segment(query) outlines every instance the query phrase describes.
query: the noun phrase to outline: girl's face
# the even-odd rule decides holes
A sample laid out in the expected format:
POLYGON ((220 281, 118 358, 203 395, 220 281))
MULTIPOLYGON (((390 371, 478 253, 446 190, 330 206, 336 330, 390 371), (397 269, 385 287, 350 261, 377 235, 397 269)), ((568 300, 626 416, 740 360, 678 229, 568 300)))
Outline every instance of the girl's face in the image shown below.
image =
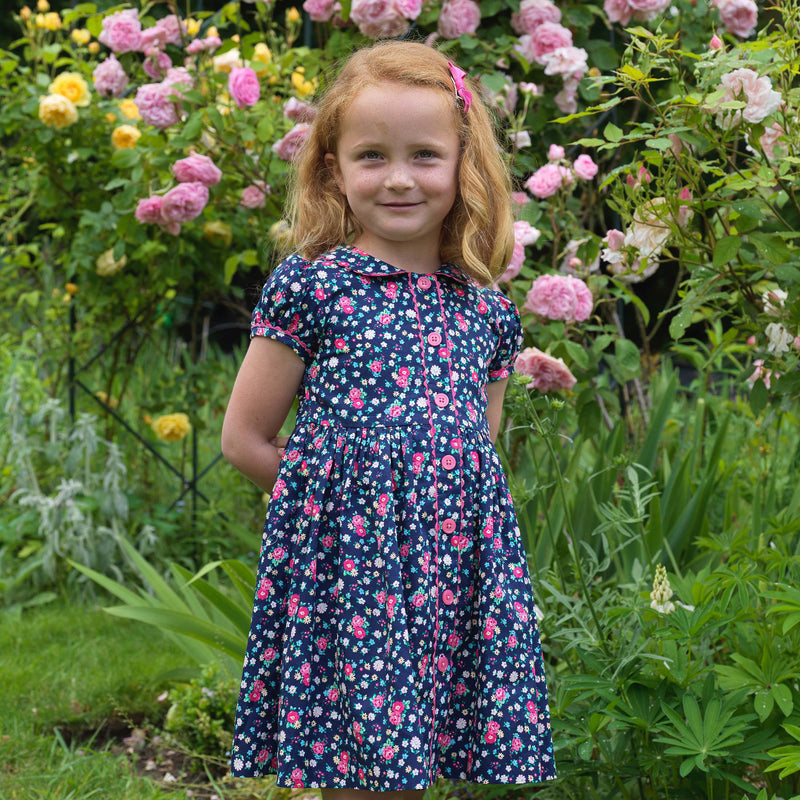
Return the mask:
POLYGON ((380 259, 413 271, 429 271, 439 266, 439 249, 442 224, 453 205, 457 193, 460 144, 453 116, 453 106, 444 93, 435 89, 385 84, 363 88, 352 101, 343 118, 336 152, 326 154, 325 160, 363 231, 353 244, 380 259))

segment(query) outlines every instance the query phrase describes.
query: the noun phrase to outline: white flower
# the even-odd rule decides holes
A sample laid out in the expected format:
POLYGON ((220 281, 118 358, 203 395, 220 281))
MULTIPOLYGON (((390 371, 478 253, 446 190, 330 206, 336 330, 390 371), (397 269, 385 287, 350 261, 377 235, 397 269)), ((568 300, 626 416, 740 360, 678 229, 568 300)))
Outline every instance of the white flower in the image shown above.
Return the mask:
POLYGON ((769 323, 764 330, 768 338, 767 351, 776 354, 781 354, 790 350, 794 341, 794 337, 784 326, 779 323, 769 323))

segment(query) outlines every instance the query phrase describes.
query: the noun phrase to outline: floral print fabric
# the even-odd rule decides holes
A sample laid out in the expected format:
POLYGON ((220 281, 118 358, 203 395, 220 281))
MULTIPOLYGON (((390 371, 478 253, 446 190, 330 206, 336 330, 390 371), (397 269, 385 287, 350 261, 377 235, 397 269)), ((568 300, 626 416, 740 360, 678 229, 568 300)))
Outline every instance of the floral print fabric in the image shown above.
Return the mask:
POLYGON ((481 783, 533 783, 555 778, 547 693, 529 572, 508 486, 486 421, 486 384, 510 375, 523 338, 519 312, 501 292, 478 285, 454 264, 444 264, 430 276, 403 271, 351 247, 340 247, 311 263, 292 255, 269 276, 253 316, 251 334, 270 337, 290 346, 306 363, 295 426, 281 463, 265 523, 252 619, 235 722, 231 772, 238 776, 276 775, 277 786, 358 788, 379 791, 427 788, 439 776, 481 783))

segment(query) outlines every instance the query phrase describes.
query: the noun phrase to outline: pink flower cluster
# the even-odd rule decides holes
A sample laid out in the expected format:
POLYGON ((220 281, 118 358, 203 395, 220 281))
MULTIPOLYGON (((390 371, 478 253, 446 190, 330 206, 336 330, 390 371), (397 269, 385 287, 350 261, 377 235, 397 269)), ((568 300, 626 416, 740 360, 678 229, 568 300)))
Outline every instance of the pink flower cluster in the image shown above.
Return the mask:
POLYGON ((93 81, 95 88, 98 93, 107 97, 119 97, 124 91, 128 83, 128 77, 120 63, 112 52, 110 56, 96 66, 93 72, 93 81))
POLYGON ((127 9, 106 16, 102 22, 102 30, 98 37, 99 42, 117 54, 136 51, 144 53, 153 48, 164 49, 168 43, 181 47, 186 31, 186 23, 173 14, 160 19, 150 28, 142 30, 137 9, 127 9))
POLYGON ((284 161, 292 161, 297 155, 300 149, 308 137, 311 127, 308 123, 300 123, 296 124, 293 128, 280 139, 273 144, 271 149, 284 161))
POLYGON ((654 19, 668 8, 673 0, 605 0, 603 7, 610 22, 616 22, 627 26, 631 20, 638 21, 648 21, 654 19))
POLYGON ((560 9, 550 0, 522 0, 518 13, 512 13, 511 22, 512 27, 518 35, 531 35, 542 23, 559 23, 562 15, 560 9))
POLYGON ((514 236, 515 242, 511 260, 508 266, 498 279, 499 282, 507 282, 514 278, 519 274, 524 262, 524 247, 535 244, 542 232, 525 221, 519 220, 514 223, 514 236))
POLYGON ((727 31, 741 38, 747 38, 753 34, 757 26, 758 8, 754 0, 712 0, 711 4, 717 8, 722 23, 727 31))
POLYGON ((262 181, 258 181, 246 187, 242 191, 240 201, 240 205, 244 208, 251 210, 264 207, 266 202, 266 195, 271 193, 271 187, 262 181))
POLYGON ((338 0, 305 0, 303 4, 303 8, 309 15, 312 21, 323 22, 329 21, 333 16, 341 10, 341 6, 338 0))
POLYGON ((183 223, 193 220, 202 213, 209 200, 209 187, 219 182, 223 174, 210 158, 191 151, 190 156, 174 163, 171 170, 180 183, 164 195, 155 195, 139 201, 135 213, 136 218, 143 223, 157 224, 164 230, 173 235, 179 235, 183 223))
POLYGON ((456 39, 463 35, 471 35, 475 33, 480 23, 481 15, 480 7, 472 0, 446 0, 441 10, 437 25, 437 32, 446 39, 456 39))
POLYGON ((577 88, 581 79, 588 69, 588 53, 582 48, 573 47, 572 31, 560 24, 553 11, 540 0, 536 0, 536 5, 527 16, 523 33, 514 48, 526 61, 534 61, 544 66, 546 75, 558 75, 562 77, 564 88, 553 98, 562 113, 574 113, 577 109, 577 88))
POLYGON ((581 279, 568 275, 555 275, 548 274, 537 277, 527 294, 523 309, 544 318, 569 322, 587 320, 592 313, 593 301, 591 291, 581 279))
POLYGON ((422 0, 353 0, 350 14, 350 18, 358 27, 363 34, 373 39, 400 36, 409 29, 409 21, 417 18, 421 10, 422 0))
POLYGON ((519 374, 528 376, 532 379, 525 388, 533 388, 543 393, 558 391, 569 391, 577 381, 561 358, 556 358, 534 347, 529 347, 521 351, 515 362, 515 369, 519 374))
POLYGON ((551 145, 548 153, 549 163, 541 167, 525 181, 524 186, 536 197, 543 199, 554 195, 563 187, 571 185, 574 181, 575 176, 583 180, 591 180, 598 173, 598 167, 590 156, 585 154, 580 155, 571 166, 567 164, 557 163, 564 160, 565 153, 563 147, 556 145, 551 145))
POLYGON ((196 38, 186 46, 186 53, 192 55, 208 50, 208 51, 212 51, 220 47, 222 43, 221 39, 217 36, 208 36, 202 39, 196 38))
MULTIPOLYGON (((743 120, 749 123, 759 123, 779 109, 782 101, 780 93, 773 90, 770 79, 766 76, 759 77, 757 72, 748 68, 742 68, 723 75, 720 80, 720 89, 725 91, 720 102, 743 100, 747 103, 744 109, 718 111, 715 117, 716 123, 725 130, 738 126, 743 120)), ((709 106, 708 111, 719 106, 716 102, 713 108, 709 106)))
POLYGON ((141 85, 137 91, 135 102, 145 123, 164 130, 180 120, 178 102, 181 96, 180 86, 191 88, 194 82, 191 76, 185 68, 173 68, 168 70, 166 75, 161 82, 141 85))
POLYGON ((317 109, 313 106, 303 102, 293 97, 284 104, 283 111, 285 117, 296 122, 307 123, 312 123, 317 114, 317 109))

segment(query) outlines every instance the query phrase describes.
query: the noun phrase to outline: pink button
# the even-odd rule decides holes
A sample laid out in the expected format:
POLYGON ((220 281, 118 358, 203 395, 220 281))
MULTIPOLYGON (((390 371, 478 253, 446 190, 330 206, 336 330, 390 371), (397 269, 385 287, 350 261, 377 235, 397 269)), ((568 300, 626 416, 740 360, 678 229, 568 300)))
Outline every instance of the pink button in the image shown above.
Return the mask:
POLYGON ((446 394, 442 393, 437 393, 434 397, 434 401, 438 408, 442 408, 448 405, 449 400, 446 394))
POLYGON ((455 531, 457 526, 455 519, 449 518, 442 522, 442 528, 445 533, 451 533, 455 531))
POLYGON ((443 591, 442 595, 442 599, 445 604, 450 605, 454 603, 455 597, 451 590, 448 589, 443 591))
POLYGON ((440 656, 437 661, 437 666, 440 672, 445 672, 449 665, 448 659, 444 656, 440 656))
POLYGON ((426 290, 430 288, 432 284, 430 279, 426 276, 423 276, 418 279, 418 287, 423 290, 426 290))
POLYGON ((427 341, 429 345, 436 347, 441 344, 442 340, 441 335, 437 332, 431 332, 427 337, 427 341))
POLYGON ((453 456, 448 454, 443 457, 441 461, 441 465, 445 470, 449 471, 455 468, 456 464, 456 460, 453 456))

